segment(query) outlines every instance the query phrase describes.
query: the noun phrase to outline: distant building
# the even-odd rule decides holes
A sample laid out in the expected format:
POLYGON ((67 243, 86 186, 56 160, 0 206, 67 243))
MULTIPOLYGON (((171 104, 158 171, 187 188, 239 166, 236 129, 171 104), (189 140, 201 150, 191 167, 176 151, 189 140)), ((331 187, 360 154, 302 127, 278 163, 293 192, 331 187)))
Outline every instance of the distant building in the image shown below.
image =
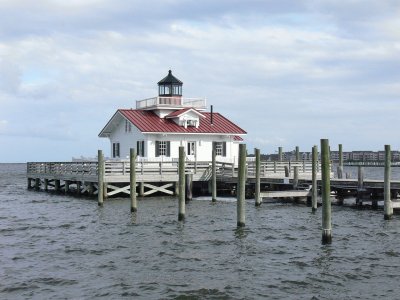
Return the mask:
POLYGON ((130 148, 135 148, 140 159, 165 161, 179 159, 179 146, 184 146, 187 160, 207 161, 211 160, 213 144, 216 150, 217 159, 221 161, 237 162, 238 146, 242 141, 247 132, 220 114, 212 111, 206 112, 206 100, 199 98, 182 98, 182 82, 169 72, 167 76, 158 82, 158 96, 136 102, 136 109, 118 109, 101 131, 99 137, 109 138, 111 157, 117 159, 124 159, 128 157, 130 148))

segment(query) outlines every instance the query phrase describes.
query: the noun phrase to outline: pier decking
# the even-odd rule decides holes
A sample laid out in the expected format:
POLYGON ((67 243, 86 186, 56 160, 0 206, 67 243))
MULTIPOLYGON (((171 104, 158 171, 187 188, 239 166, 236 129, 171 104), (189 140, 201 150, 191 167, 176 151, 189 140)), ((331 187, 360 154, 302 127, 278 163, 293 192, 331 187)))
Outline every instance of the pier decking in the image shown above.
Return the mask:
MULTIPOLYGON (((93 195, 97 194, 98 184, 98 162, 94 161, 84 162, 28 162, 27 169, 28 188, 61 191, 69 192, 72 185, 77 194, 86 194, 93 195)), ((149 161, 136 161, 136 180, 138 184, 138 195, 145 196, 158 192, 170 195, 177 194, 178 175, 178 161, 161 162, 149 161)), ((298 187, 311 186, 311 163, 307 161, 284 161, 280 162, 262 161, 260 168, 260 178, 262 187, 270 189, 287 189, 293 186, 295 166, 298 170, 298 187)), ((112 160, 104 162, 104 197, 120 194, 130 194, 130 165, 129 161, 119 161, 112 160)), ((365 193, 375 193, 383 191, 384 184, 383 180, 364 180, 361 188, 357 179, 340 179, 334 178, 331 172, 331 189, 339 193, 356 192, 361 190, 365 193)), ((185 174, 192 174, 193 182, 207 182, 211 180, 212 172, 212 163, 207 161, 186 161, 185 168, 185 174)), ((218 183, 236 185, 238 178, 237 166, 232 163, 216 162, 216 174, 218 183)), ((247 162, 246 175, 248 188, 254 185, 256 176, 255 161, 249 158, 247 162)), ((391 187, 392 193, 397 193, 400 189, 400 181, 391 181, 391 187)), ((318 165, 317 183, 320 187, 320 166, 318 165)))
MULTIPOLYGON (((98 162, 28 162, 27 169, 28 187, 32 188, 32 182, 35 182, 34 188, 38 189, 42 186, 46 190, 51 187, 58 191, 62 189, 68 191, 70 185, 76 185, 76 189, 82 189, 77 193, 83 193, 96 194, 98 181, 98 162)), ((167 190, 172 188, 179 181, 178 161, 163 162, 145 161, 138 161, 136 164, 136 181, 141 185, 143 184, 151 190, 172 194, 176 191, 167 190), (165 187, 160 189, 160 184, 165 187)), ((299 179, 307 180, 311 178, 311 163, 304 161, 298 162, 262 162, 260 173, 264 183, 289 183, 290 179, 284 173, 293 173, 294 167, 299 167, 299 179)), ((125 187, 129 185, 130 165, 129 161, 104 161, 104 181, 107 190, 105 195, 110 196, 120 193, 130 194, 129 189, 125 187)), ((211 179, 212 169, 212 163, 205 161, 186 161, 185 173, 193 175, 192 180, 206 182, 211 179)), ((237 182, 237 167, 232 163, 220 162, 216 162, 217 176, 218 181, 233 183, 237 182)), ((249 160, 247 171, 247 178, 250 180, 255 177, 255 162, 249 160)), ((146 193, 142 191, 141 195, 147 195, 152 193, 146 193)))

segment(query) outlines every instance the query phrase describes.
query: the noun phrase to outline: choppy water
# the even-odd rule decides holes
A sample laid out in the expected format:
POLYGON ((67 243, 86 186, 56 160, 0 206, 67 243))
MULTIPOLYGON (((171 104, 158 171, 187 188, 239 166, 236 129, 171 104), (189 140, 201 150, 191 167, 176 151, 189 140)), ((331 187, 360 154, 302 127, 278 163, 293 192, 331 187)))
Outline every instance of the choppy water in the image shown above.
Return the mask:
POLYGON ((187 205, 187 219, 185 223, 177 222, 177 200, 172 198, 147 198, 139 203, 138 216, 131 216, 128 199, 109 199, 103 208, 99 208, 94 200, 36 192, 26 190, 25 165, 0 165, 0 299, 272 299, 399 299, 398 284, 400 277, 400 215, 389 221, 383 221, 383 211, 359 210, 343 207, 333 207, 333 245, 321 246, 321 211, 313 215, 306 206, 289 204, 265 204, 257 209, 250 200, 247 204, 246 229, 236 231, 236 203, 232 201, 220 201, 215 204, 202 200, 195 200, 187 205))

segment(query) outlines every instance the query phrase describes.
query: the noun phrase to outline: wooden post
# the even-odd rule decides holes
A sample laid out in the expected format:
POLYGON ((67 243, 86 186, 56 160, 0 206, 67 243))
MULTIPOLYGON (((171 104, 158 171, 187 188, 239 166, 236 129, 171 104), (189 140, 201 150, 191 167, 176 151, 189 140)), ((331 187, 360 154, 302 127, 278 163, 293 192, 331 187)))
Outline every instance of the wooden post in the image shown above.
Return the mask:
POLYGON ((279 147, 278 150, 278 159, 279 161, 283 161, 283 152, 282 147, 279 147))
POLYGON ((294 170, 293 185, 293 189, 295 189, 295 191, 298 187, 298 177, 299 173, 298 166, 294 166, 294 170))
POLYGON ((60 192, 60 180, 58 179, 57 178, 54 182, 55 186, 55 190, 57 193, 60 192))
POLYGON ((130 148, 130 191, 131 209, 130 207, 131 212, 136 212, 137 210, 137 206, 136 187, 136 151, 134 148, 130 148))
POLYGON ((183 221, 185 218, 185 154, 184 147, 180 145, 179 150, 179 206, 178 221, 183 221))
POLYGON ((30 189, 32 188, 31 184, 32 180, 31 178, 27 178, 27 188, 30 189))
POLYGON ((98 204, 99 206, 103 206, 104 198, 104 159, 102 150, 98 150, 98 204))
MULTIPOLYGON (((144 182, 139 182, 139 195, 140 197, 144 197, 144 182)), ((143 164, 142 165, 143 167, 143 164)))
POLYGON ((245 225, 245 187, 246 173, 245 175, 246 169, 246 144, 239 144, 239 158, 238 173, 237 196, 237 227, 244 227, 245 225))
POLYGON ((339 159, 338 174, 338 178, 341 179, 343 178, 343 157, 342 144, 339 144, 339 159))
POLYGON ((364 181, 364 167, 360 166, 358 166, 358 183, 357 194, 356 203, 362 205, 362 200, 364 188, 363 189, 364 181))
POLYGON ((216 171, 216 154, 215 143, 213 143, 212 150, 212 171, 211 186, 212 198, 212 202, 216 202, 217 194, 217 190, 216 171))
POLYGON ((331 205, 330 194, 331 190, 330 189, 330 166, 329 139, 321 139, 321 168, 322 198, 322 244, 329 244, 332 242, 331 217, 331 205))
POLYGON ((255 206, 259 206, 261 205, 260 188, 260 170, 261 164, 260 149, 255 148, 255 160, 256 158, 255 164, 256 162, 255 170, 256 174, 255 175, 255 206))
POLYGON ((174 183, 174 195, 178 196, 179 194, 179 181, 175 182, 174 183))
POLYGON ((94 192, 94 184, 93 182, 89 182, 89 187, 88 192, 89 196, 93 196, 94 192))
POLYGON ((296 156, 296 161, 300 161, 300 157, 299 146, 296 146, 295 150, 296 156))
POLYGON ((108 194, 108 183, 104 181, 103 184, 103 198, 106 199, 107 199, 109 195, 108 194))
POLYGON ((185 192, 186 196, 185 197, 185 201, 191 201, 193 196, 192 195, 192 191, 193 185, 192 180, 193 178, 193 174, 186 174, 185 177, 185 192))
POLYGON ((44 179, 44 190, 47 191, 48 191, 48 184, 49 180, 48 179, 44 179))
POLYGON ((285 176, 285 177, 289 177, 290 175, 290 173, 289 166, 284 166, 285 176))
POLYGON ((65 187, 64 185, 65 194, 69 193, 70 181, 66 180, 64 181, 65 187))
POLYGON ((317 178, 317 174, 318 154, 318 148, 315 144, 312 149, 312 210, 314 213, 317 209, 317 199, 318 193, 317 178))
POLYGON ((40 190, 40 178, 35 178, 35 190, 38 191, 40 190))
POLYGON ((393 214, 393 210, 391 198, 391 193, 390 189, 391 185, 390 183, 391 179, 391 149, 390 145, 385 145, 385 159, 384 180, 384 218, 385 220, 389 220, 391 219, 393 214))
POLYGON ((81 194, 81 183, 82 182, 78 181, 76 183, 77 188, 76 192, 78 196, 81 194))

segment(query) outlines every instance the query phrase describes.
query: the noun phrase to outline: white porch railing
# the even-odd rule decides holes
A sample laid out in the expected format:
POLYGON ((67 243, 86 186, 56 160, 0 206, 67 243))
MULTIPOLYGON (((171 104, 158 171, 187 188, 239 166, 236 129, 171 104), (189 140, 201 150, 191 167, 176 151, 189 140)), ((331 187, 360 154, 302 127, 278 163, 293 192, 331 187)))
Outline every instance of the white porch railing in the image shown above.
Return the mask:
POLYGON ((136 109, 159 108, 167 107, 180 108, 192 107, 197 109, 202 110, 206 109, 206 99, 200 98, 194 98, 172 97, 153 97, 148 99, 140 100, 136 101, 136 109))

